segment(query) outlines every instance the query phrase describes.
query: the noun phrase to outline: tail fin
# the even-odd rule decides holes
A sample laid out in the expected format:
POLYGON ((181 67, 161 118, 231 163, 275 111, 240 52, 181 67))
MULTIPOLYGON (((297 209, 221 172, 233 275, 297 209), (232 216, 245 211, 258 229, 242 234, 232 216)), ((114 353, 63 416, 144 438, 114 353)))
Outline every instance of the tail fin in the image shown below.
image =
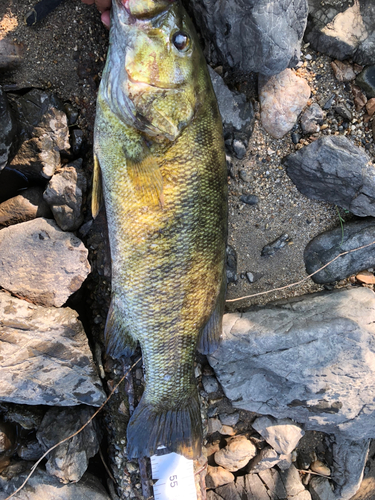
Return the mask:
POLYGON ((157 408, 153 405, 145 402, 143 397, 141 400, 129 422, 127 430, 127 453, 129 458, 137 458, 154 455, 159 446, 165 446, 169 452, 175 452, 184 456, 189 459, 196 459, 201 455, 202 437, 201 416, 197 390, 190 399, 180 404, 178 408, 161 410, 157 408))

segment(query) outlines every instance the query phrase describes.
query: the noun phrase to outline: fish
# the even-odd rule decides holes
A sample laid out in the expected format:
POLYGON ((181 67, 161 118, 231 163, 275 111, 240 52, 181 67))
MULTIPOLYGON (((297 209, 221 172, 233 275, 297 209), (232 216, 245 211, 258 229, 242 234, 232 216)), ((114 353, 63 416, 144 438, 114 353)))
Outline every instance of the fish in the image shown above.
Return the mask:
POLYGON ((202 431, 200 404, 194 373, 195 350, 208 354, 218 347, 225 296, 225 253, 227 234, 227 171, 221 118, 204 57, 193 25, 179 0, 113 0, 109 49, 98 92, 94 136, 94 166, 92 208, 93 215, 97 215, 103 195, 107 217, 112 269, 111 300, 104 333, 107 353, 115 359, 127 358, 133 355, 139 342, 142 352, 145 374, 144 392, 128 423, 126 450, 129 459, 153 456, 160 446, 194 460, 201 455, 202 431))

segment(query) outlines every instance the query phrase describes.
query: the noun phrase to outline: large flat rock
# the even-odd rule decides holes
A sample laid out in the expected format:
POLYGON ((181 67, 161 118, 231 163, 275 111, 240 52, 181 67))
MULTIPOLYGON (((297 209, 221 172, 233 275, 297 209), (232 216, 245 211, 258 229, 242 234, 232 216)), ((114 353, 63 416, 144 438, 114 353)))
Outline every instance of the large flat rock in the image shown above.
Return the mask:
POLYGON ((77 318, 78 314, 70 308, 44 308, 10 296, 2 291, 0 297, 0 401, 22 404, 37 405, 70 406, 82 404, 99 406, 106 398, 93 361, 87 338, 81 323, 77 318))
POLYGON ((62 231, 53 220, 39 218, 34 220, 18 224, 0 230, 0 286, 18 296, 29 300, 39 305, 60 307, 65 303, 71 294, 78 290, 89 273, 91 269, 87 258, 88 252, 81 240, 72 233, 62 231))
POLYGON ((219 349, 208 358, 226 394, 235 407, 263 414, 270 414, 277 418, 291 418, 305 425, 305 429, 317 430, 328 433, 340 432, 344 439, 358 440, 375 437, 375 293, 368 288, 353 288, 334 292, 308 295, 287 301, 272 303, 262 308, 249 310, 248 312, 224 315, 223 336, 219 349))

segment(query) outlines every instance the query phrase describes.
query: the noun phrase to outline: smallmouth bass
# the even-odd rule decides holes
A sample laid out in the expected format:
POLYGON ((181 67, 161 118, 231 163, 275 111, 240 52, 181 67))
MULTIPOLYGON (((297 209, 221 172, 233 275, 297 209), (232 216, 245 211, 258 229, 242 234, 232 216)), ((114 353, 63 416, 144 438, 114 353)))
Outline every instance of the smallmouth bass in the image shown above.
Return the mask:
POLYGON ((127 454, 132 458, 154 455, 160 444, 191 459, 200 456, 202 436, 200 408, 194 375, 194 359, 196 347, 205 354, 215 350, 219 341, 225 293, 225 249, 227 229, 227 176, 221 119, 204 58, 193 26, 179 0, 113 0, 111 19, 110 45, 98 95, 94 142, 95 166, 94 170, 93 215, 98 209, 100 170, 107 216, 112 262, 112 295, 105 331, 107 350, 113 358, 130 357, 140 342, 145 368, 145 391, 129 422, 127 432, 127 454))

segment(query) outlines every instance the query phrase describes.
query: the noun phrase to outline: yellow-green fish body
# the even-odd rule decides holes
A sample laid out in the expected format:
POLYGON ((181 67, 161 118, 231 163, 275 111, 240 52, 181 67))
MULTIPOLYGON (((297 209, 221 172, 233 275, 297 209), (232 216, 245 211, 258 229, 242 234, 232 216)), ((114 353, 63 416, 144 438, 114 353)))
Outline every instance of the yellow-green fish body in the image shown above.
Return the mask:
POLYGON ((127 450, 130 457, 151 456, 161 444, 190 458, 200 455, 201 439, 201 421, 198 397, 193 373, 195 348, 207 353, 216 347, 220 333, 225 289, 224 269, 227 222, 227 200, 226 167, 220 115, 204 59, 191 23, 179 2, 171 0, 115 0, 113 5, 110 47, 98 97, 95 131, 95 155, 101 168, 112 258, 112 299, 105 332, 108 351, 113 357, 130 356, 139 340, 144 358, 146 386, 144 394, 129 423, 127 450))

